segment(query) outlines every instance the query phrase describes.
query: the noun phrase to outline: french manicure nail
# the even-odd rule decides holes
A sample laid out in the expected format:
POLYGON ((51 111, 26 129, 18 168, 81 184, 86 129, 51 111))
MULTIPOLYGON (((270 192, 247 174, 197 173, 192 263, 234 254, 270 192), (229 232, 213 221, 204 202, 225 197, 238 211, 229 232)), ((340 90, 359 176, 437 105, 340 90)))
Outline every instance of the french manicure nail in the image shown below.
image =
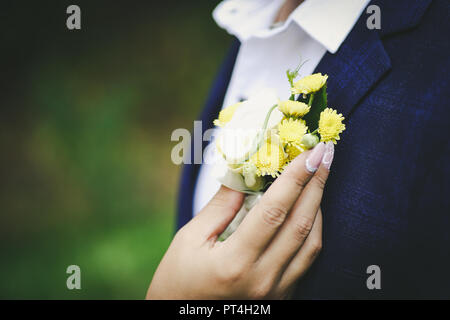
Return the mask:
POLYGON ((334 153, 334 146, 333 142, 329 141, 330 142, 327 142, 325 146, 325 150, 324 155, 322 159, 322 164, 329 170, 333 161, 334 153))
POLYGON ((314 173, 318 168, 322 160, 325 150, 325 144, 322 142, 315 146, 311 153, 306 160, 306 167, 309 172, 314 173))

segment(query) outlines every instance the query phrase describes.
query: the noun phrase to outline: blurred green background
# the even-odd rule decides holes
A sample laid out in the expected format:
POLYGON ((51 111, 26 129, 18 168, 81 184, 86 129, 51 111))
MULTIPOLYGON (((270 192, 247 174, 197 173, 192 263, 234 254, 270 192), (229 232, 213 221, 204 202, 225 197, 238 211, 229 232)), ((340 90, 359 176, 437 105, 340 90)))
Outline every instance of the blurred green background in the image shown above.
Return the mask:
POLYGON ((17 299, 143 299, 152 276, 174 233, 177 188, 180 168, 170 161, 170 152, 175 143, 170 141, 171 132, 177 128, 190 128, 201 109, 212 80, 231 40, 229 36, 215 25, 210 15, 218 1, 56 1, 3 1, 0 16, 1 53, 0 106, 0 141, 1 145, 0 180, 0 298, 17 299), (81 7, 82 30, 69 32, 66 27, 66 7, 75 3, 81 7), (81 267, 81 290, 67 290, 66 285, 66 267, 73 264, 81 267))

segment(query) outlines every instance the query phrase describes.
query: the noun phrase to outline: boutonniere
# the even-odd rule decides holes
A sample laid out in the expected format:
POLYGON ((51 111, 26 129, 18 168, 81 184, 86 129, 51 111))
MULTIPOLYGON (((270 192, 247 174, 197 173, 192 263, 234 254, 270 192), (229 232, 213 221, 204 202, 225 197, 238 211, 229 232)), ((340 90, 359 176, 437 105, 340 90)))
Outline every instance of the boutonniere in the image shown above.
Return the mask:
POLYGON ((221 128, 216 137, 215 146, 219 159, 215 163, 213 172, 217 179, 225 186, 247 194, 242 208, 220 238, 225 239, 234 231, 251 208, 255 205, 262 194, 292 160, 303 152, 312 148, 318 143, 331 141, 336 144, 345 128, 344 117, 334 109, 328 107, 326 86, 329 77, 318 72, 295 81, 299 74, 300 66, 294 70, 286 71, 291 93, 288 100, 279 100, 274 89, 265 89, 246 100, 223 109, 213 124, 221 128))

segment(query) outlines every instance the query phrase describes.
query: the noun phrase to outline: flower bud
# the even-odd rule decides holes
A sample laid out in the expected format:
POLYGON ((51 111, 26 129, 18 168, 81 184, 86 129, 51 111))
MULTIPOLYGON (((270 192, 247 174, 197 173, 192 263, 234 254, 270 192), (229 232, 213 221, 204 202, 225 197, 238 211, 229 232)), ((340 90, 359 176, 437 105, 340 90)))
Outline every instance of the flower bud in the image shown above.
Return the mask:
POLYGON ((307 134, 306 134, 302 137, 301 144, 305 146, 308 149, 310 149, 317 145, 319 141, 319 138, 315 135, 309 133, 307 134))
POLYGON ((242 173, 244 177, 245 184, 252 190, 260 190, 263 186, 263 178, 259 176, 257 176, 257 169, 255 165, 249 162, 247 162, 243 165, 242 169, 242 173))

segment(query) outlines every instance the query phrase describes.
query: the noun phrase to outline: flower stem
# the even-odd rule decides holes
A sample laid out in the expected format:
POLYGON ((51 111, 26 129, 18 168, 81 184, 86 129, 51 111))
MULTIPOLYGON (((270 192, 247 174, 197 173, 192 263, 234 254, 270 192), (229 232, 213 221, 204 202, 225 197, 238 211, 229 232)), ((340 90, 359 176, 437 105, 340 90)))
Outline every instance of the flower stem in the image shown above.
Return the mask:
POLYGON ((261 137, 259 138, 258 145, 257 149, 259 149, 260 145, 264 138, 264 134, 268 124, 268 122, 270 118, 271 114, 273 111, 278 105, 279 104, 274 104, 269 110, 266 116, 261 132, 261 137))
POLYGON ((263 126, 263 130, 265 130, 267 126, 270 116, 273 111, 278 105, 279 104, 276 104, 272 106, 269 110, 266 116, 263 126))
POLYGON ((312 93, 311 93, 308 104, 308 106, 311 106, 313 102, 314 98, 314 95, 316 94, 312 93))

